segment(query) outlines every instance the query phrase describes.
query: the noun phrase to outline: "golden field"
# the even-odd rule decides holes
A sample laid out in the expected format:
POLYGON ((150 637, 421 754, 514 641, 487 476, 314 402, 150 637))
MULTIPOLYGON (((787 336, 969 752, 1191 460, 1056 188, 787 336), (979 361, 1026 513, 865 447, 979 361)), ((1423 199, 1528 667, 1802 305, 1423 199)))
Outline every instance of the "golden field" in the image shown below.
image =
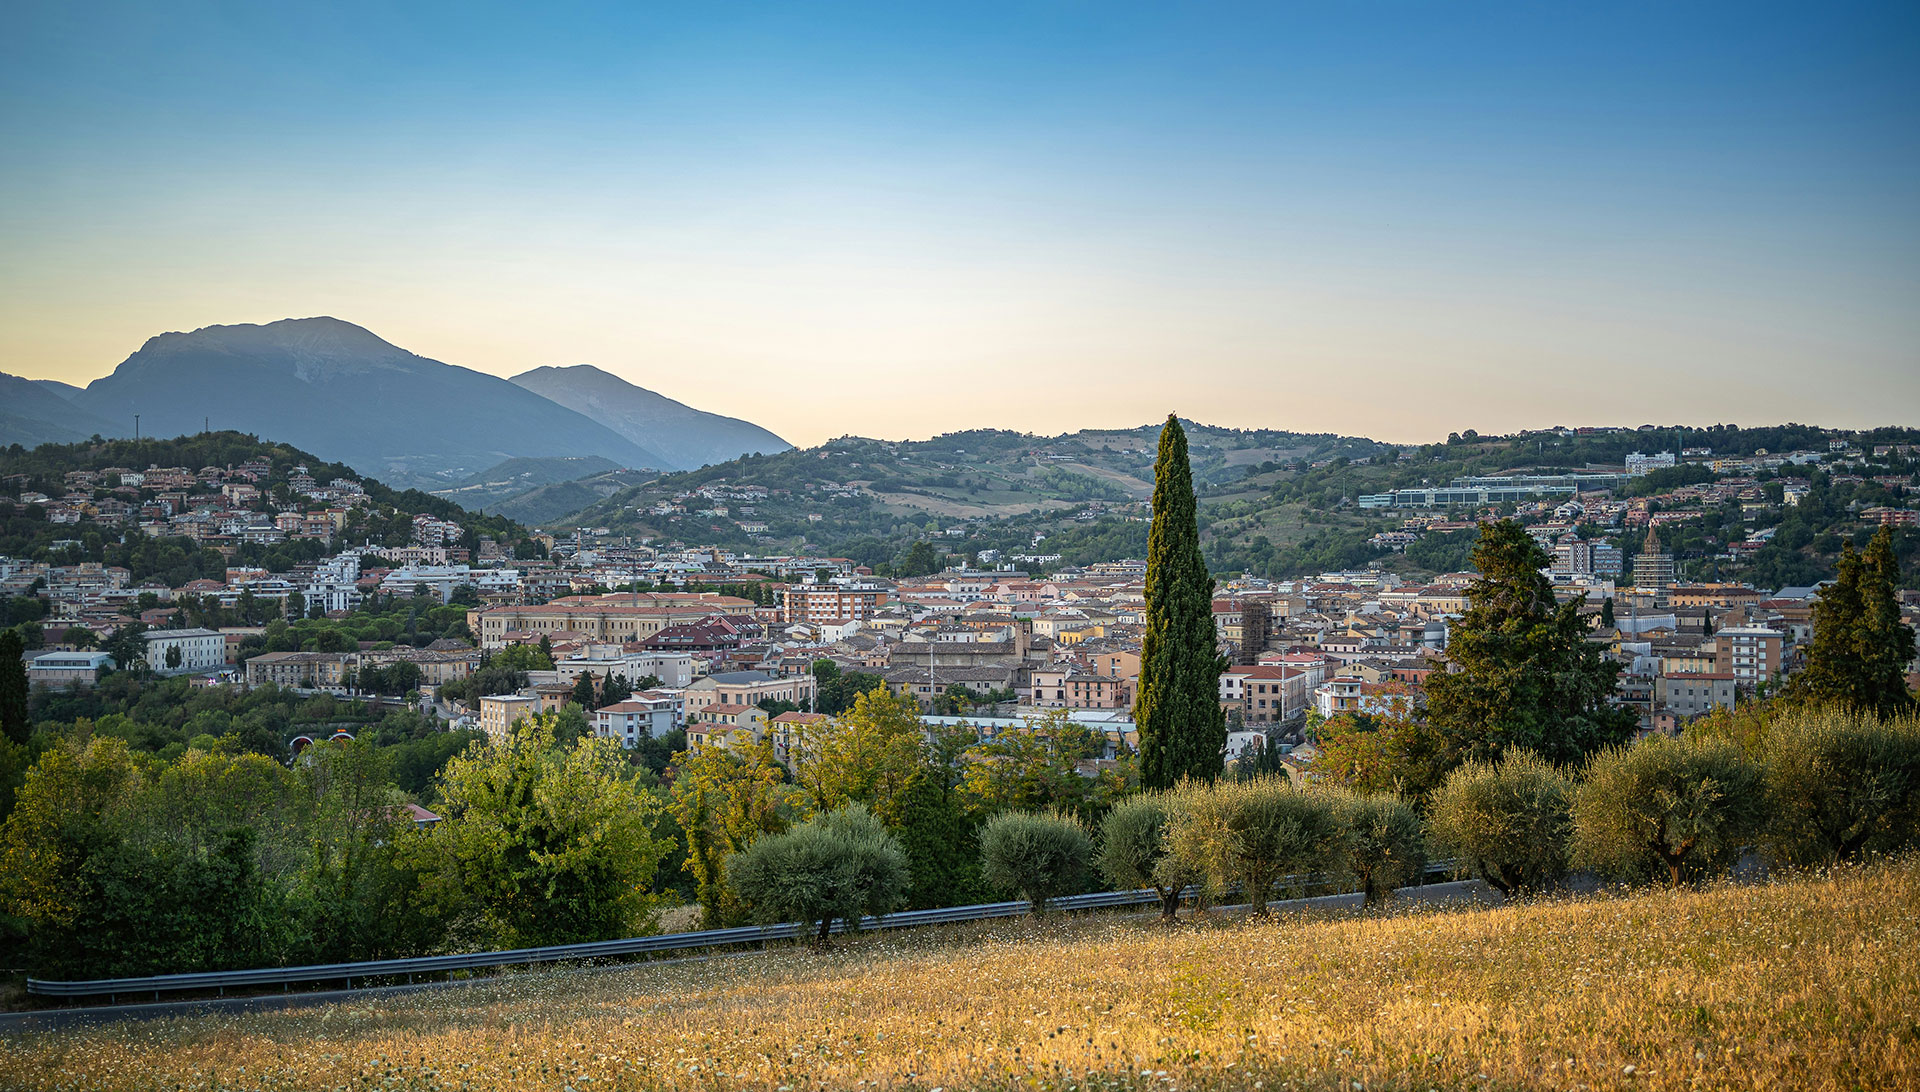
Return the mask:
POLYGON ((826 955, 791 949, 679 964, 513 974, 485 984, 284 1012, 126 1023, 0 1040, 0 1083, 25 1089, 788 1089, 1506 1089, 1920 1089, 1920 862, 1910 861, 1763 886, 1621 893, 1495 909, 1405 909, 1366 916, 1188 924, 1169 930, 1143 918, 1022 921, 852 939, 826 955))

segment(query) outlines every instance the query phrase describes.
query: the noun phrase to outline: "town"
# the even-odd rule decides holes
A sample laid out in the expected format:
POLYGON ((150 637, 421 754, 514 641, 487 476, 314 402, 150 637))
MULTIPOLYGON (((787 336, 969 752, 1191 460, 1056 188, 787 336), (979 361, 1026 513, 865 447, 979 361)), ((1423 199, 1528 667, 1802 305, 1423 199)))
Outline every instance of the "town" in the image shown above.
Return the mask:
MULTIPOLYGON (((987 738, 1055 708, 1104 735, 1107 747, 1085 772, 1139 747, 1131 712, 1139 675, 1146 563, 1132 558, 1063 566, 1057 556, 948 553, 943 571, 888 580, 842 556, 768 556, 580 531, 527 539, 544 557, 515 558, 491 536, 467 534, 457 521, 423 514, 404 519, 404 545, 366 545, 369 520, 392 524, 351 476, 317 482, 307 467, 255 460, 228 467, 108 467, 67 471, 58 496, 23 488, 10 500, 70 533, 50 543, 51 558, 101 534, 181 537, 222 552, 306 544, 312 556, 278 571, 244 563, 176 586, 132 579, 124 566, 0 557, 0 595, 43 600, 27 674, 35 687, 89 686, 104 672, 135 665, 207 686, 276 684, 299 692, 359 696, 358 680, 398 667, 406 695, 451 727, 478 727, 498 738, 519 718, 574 703, 588 677, 593 731, 628 745, 680 731, 695 749, 743 729, 756 738, 783 734, 817 713, 817 668, 875 678, 938 721, 963 721, 987 738), (268 619, 345 618, 371 601, 424 598, 465 607, 465 636, 424 642, 362 641, 352 648, 267 650, 268 619), (544 661, 515 691, 442 698, 441 686, 473 677, 496 652, 536 644, 544 661), (602 705, 608 682, 649 685, 602 705), (117 634, 138 631, 132 654, 107 651, 117 634)), ((1399 574, 1394 560, 1426 538, 1470 533, 1484 520, 1515 518, 1547 554, 1556 597, 1578 601, 1595 622, 1587 638, 1623 667, 1613 701, 1636 716, 1642 732, 1675 732, 1690 719, 1764 694, 1798 665, 1819 588, 1683 580, 1661 533, 1732 509, 1752 528, 1717 555, 1730 564, 1774 538, 1782 516, 1810 493, 1812 477, 1778 476, 1783 468, 1820 473, 1824 486, 1871 483, 1902 499, 1920 494, 1908 465, 1915 446, 1832 441, 1825 449, 1725 458, 1701 448, 1628 456, 1623 466, 1570 474, 1493 477, 1355 498, 1360 508, 1419 509, 1369 541, 1391 552, 1364 568, 1281 581, 1243 576, 1220 580, 1212 608, 1220 651, 1231 664, 1219 678, 1219 700, 1230 722, 1229 759, 1272 744, 1294 769, 1311 769, 1313 726, 1348 714, 1395 715, 1419 710, 1426 678, 1445 663, 1449 624, 1465 611, 1473 571, 1399 574), (1620 486, 1682 467, 1701 480, 1624 498, 1620 486)), ((709 513, 765 498, 765 491, 715 484, 678 498, 709 513)), ((1912 527, 1920 512, 1911 502, 1859 507, 1857 525, 1912 527)), ((1905 592, 1905 615, 1920 616, 1920 594, 1905 592)), ((934 537, 944 552, 965 538, 934 537)))

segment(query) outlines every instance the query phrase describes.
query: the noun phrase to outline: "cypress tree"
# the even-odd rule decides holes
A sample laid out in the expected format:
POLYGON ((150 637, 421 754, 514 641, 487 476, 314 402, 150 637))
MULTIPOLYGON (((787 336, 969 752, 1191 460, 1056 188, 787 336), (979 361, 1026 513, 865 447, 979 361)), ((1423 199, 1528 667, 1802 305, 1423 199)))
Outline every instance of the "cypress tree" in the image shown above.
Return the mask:
POLYGON ((1186 776, 1210 781, 1221 773, 1227 730, 1218 697, 1218 679, 1227 662, 1218 652, 1211 608, 1213 584, 1199 547, 1196 507, 1186 436, 1176 416, 1170 415, 1161 434, 1156 465, 1145 591, 1146 623, 1134 716, 1139 732, 1141 781, 1149 789, 1169 788, 1186 776))
POLYGON ((24 659, 24 643, 16 630, 0 630, 0 734, 15 744, 26 744, 30 733, 28 697, 29 685, 24 659))
POLYGON ((584 711, 592 711, 596 704, 596 691, 593 674, 590 670, 581 673, 577 678, 573 688, 570 700, 584 711))
POLYGON ((1813 631, 1805 667, 1791 678, 1786 691, 1800 703, 1829 703, 1886 717, 1911 710, 1915 701, 1905 682, 1905 670, 1915 653, 1915 634, 1900 618, 1898 601, 1899 567, 1892 546, 1892 528, 1883 525, 1863 555, 1848 543, 1837 563, 1835 579, 1821 589, 1812 613, 1813 631))

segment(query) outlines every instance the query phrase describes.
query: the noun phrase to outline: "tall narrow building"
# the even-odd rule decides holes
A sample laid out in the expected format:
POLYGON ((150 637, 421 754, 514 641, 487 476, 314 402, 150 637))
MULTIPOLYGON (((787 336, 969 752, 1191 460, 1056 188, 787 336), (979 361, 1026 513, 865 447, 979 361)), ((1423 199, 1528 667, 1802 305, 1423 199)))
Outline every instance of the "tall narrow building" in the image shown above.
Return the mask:
POLYGON ((1641 551, 1634 561, 1634 586, 1643 592, 1671 587, 1675 582, 1675 569, 1673 555, 1665 549, 1656 530, 1651 524, 1641 551))

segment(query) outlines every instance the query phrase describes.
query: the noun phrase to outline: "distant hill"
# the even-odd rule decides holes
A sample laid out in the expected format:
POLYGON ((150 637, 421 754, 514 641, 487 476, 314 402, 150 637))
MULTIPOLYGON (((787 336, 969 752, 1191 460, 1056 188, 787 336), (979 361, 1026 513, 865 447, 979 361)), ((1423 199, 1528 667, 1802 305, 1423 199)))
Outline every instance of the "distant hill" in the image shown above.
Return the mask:
POLYGON ((771 432, 747 421, 698 410, 628 382, 589 364, 567 367, 543 367, 512 377, 511 382, 601 423, 635 443, 662 454, 675 469, 691 469, 724 462, 749 454, 769 454, 790 450, 792 446, 771 432))
POLYGON ((446 485, 516 456, 598 456, 620 466, 667 467, 673 463, 596 422, 507 381, 410 353, 349 322, 322 317, 249 325, 218 326, 154 337, 107 376, 74 395, 70 406, 116 423, 115 434, 131 435, 136 412, 144 435, 172 436, 199 433, 204 424, 270 436, 401 485, 446 485))
POLYGON ((80 393, 83 388, 55 380, 40 379, 29 381, 65 399, 71 399, 80 393))
POLYGON ((15 444, 32 447, 45 443, 70 443, 86 439, 94 434, 111 435, 117 430, 115 425, 74 405, 55 388, 65 388, 76 393, 78 389, 50 381, 37 381, 0 373, 0 446, 15 444))
POLYGON ((500 502, 546 485, 593 476, 620 469, 620 464, 597 456, 549 456, 545 457, 519 457, 505 461, 447 488, 432 490, 433 495, 455 501, 470 510, 494 510, 500 502))

